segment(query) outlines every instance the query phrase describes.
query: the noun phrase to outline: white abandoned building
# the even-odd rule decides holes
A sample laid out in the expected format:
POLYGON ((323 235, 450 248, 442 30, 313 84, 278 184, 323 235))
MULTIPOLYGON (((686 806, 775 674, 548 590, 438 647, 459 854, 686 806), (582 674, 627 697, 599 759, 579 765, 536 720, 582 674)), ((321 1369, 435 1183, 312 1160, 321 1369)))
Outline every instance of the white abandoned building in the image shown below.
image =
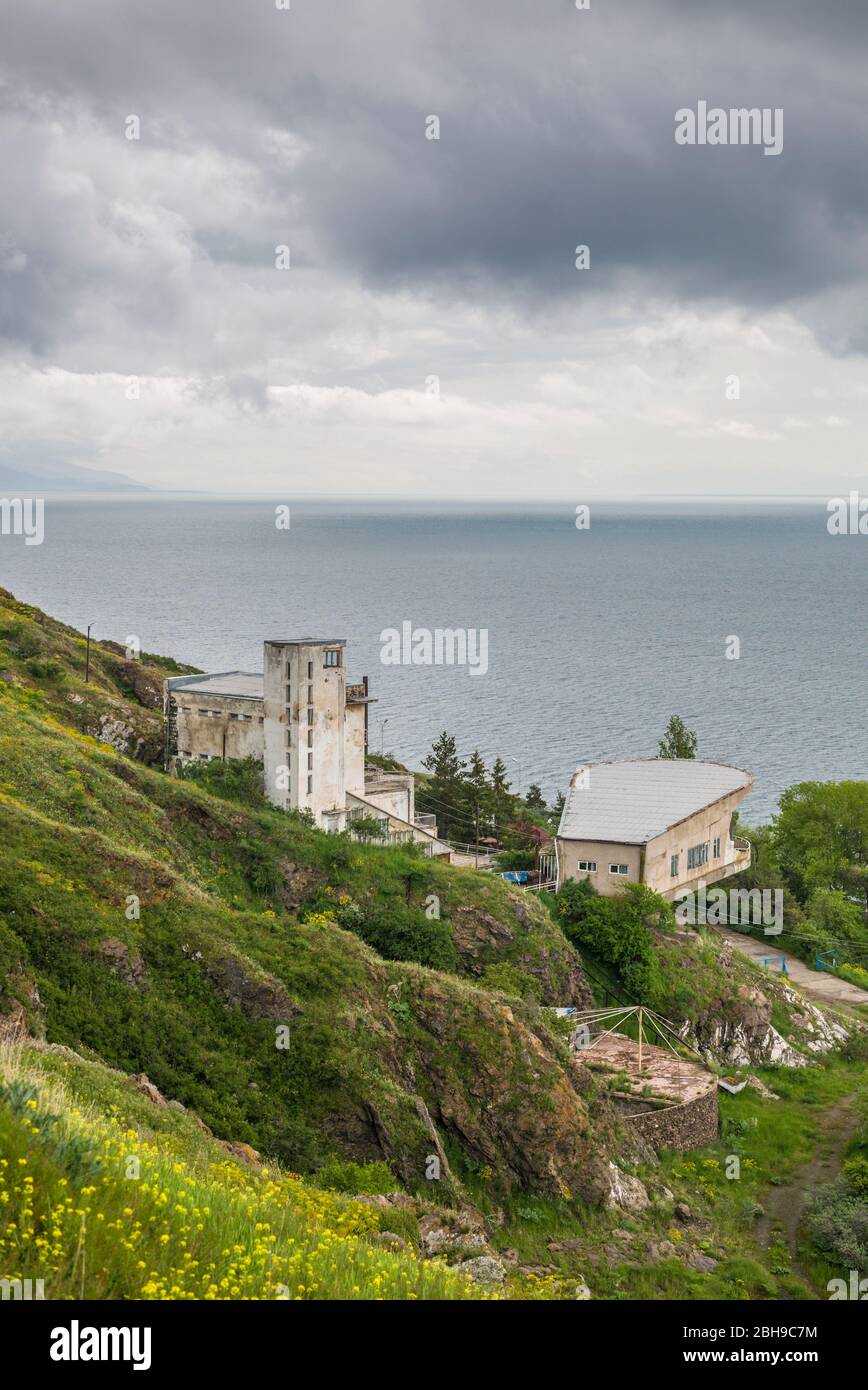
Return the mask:
POLYGON ((280 809, 309 811, 318 827, 334 833, 352 827, 354 821, 377 819, 383 843, 422 842, 428 854, 449 856, 449 846, 437 838, 435 817, 416 815, 412 773, 386 773, 366 766, 369 695, 367 677, 359 684, 347 683, 344 666, 345 639, 306 637, 264 643, 264 673, 235 671, 168 678, 164 693, 167 770, 192 761, 254 758, 263 761, 265 796, 280 809))

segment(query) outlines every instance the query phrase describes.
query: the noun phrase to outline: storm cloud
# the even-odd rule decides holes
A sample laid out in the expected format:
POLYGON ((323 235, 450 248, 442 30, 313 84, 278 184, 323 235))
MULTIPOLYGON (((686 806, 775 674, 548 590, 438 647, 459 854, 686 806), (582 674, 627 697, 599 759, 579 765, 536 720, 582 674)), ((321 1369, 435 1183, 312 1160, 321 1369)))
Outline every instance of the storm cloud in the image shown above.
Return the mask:
MULTIPOLYGON (((0 418, 9 440, 31 450, 43 428, 52 455, 67 441, 77 457, 168 483, 184 455, 189 485, 201 485, 205 459, 228 429, 249 442, 253 473, 265 488, 280 479, 279 440, 286 431, 296 446, 300 486, 320 468, 340 487, 350 474, 329 470, 336 438, 381 488, 375 459, 412 452, 411 489, 451 450, 465 448, 484 489, 501 466, 517 484, 537 448, 551 486, 610 476, 615 446, 629 487, 642 476, 631 460, 644 435, 655 482, 672 483, 698 439, 722 471, 730 449, 758 446, 770 487, 780 473, 774 445, 812 429, 846 431, 865 408, 862 354, 868 345, 865 80, 868 10, 856 1, 693 4, 683 0, 532 0, 293 0, 286 10, 269 1, 80 0, 73 8, 6 0, 0 87, 0 332, 7 382, 20 398, 0 418), (681 146, 674 141, 675 112, 703 101, 716 107, 783 110, 783 151, 770 160, 758 146, 681 146), (719 383, 728 370, 756 388, 737 420, 726 414, 719 383), (151 383, 134 418, 120 387, 133 374, 151 383), (276 247, 290 247, 291 271, 275 269, 276 247), (590 270, 576 270, 576 246, 590 247, 590 270), (438 412, 425 382, 444 383, 438 412), (816 406, 796 415, 810 390, 816 406)), ((838 468, 848 478, 859 468, 855 441, 838 468)), ((820 475, 806 452, 800 477, 813 485, 820 475)))

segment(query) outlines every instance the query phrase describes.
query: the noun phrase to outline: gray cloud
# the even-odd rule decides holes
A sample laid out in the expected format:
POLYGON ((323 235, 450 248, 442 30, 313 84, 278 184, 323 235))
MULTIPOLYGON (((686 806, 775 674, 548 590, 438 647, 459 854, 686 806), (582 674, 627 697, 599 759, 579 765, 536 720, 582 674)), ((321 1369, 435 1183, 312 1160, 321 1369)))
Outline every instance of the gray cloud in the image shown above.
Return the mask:
POLYGON ((196 378, 195 399, 235 402, 239 412, 268 413, 267 385, 289 380, 360 385, 369 391, 417 383, 434 354, 453 377, 523 360, 551 369, 606 318, 627 335, 664 304, 713 314, 789 312, 835 353, 860 352, 868 345, 864 79, 868 10, 859 0, 699 3, 687 0, 593 0, 587 12, 564 0, 293 0, 289 11, 231 0, 84 1, 45 14, 29 0, 7 0, 0 70, 0 204, 0 338, 10 351, 77 372, 166 374, 196 378), (757 148, 684 148, 674 141, 674 112, 701 99, 720 106, 782 107, 784 153, 769 159, 757 148), (292 277, 275 278, 274 247, 292 244, 292 277), (591 245, 592 272, 575 271, 575 244, 591 245), (124 120, 133 113, 142 121, 141 141, 124 139, 124 120), (441 140, 425 140, 425 118, 440 118, 441 140))

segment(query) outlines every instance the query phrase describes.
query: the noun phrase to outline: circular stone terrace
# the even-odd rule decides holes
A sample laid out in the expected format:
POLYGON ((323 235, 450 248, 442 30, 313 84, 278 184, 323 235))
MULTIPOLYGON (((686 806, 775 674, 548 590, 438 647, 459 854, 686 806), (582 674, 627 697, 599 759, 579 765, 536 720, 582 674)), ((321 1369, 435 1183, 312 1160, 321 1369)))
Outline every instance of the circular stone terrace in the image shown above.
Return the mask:
POLYGON ((718 1078, 699 1060, 688 1059, 676 1051, 677 1035, 672 1025, 651 1011, 634 1006, 629 1008, 569 1012, 569 1019, 576 1025, 569 1041, 573 1063, 609 1078, 608 1094, 613 1103, 619 1120, 635 1129, 656 1149, 672 1148, 682 1150, 706 1146, 716 1140, 718 1129, 718 1078), (637 1040, 616 1031, 631 1020, 639 1035, 637 1040), (652 1044, 646 1039, 651 1031, 664 1045, 652 1044))

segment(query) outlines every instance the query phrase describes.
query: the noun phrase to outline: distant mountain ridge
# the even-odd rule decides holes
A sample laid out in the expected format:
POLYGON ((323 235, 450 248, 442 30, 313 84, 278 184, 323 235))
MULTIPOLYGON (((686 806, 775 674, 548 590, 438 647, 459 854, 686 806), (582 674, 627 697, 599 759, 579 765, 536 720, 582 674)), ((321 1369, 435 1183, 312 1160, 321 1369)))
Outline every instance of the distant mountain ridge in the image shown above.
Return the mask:
POLYGON ((0 494, 10 496, 22 496, 51 493, 147 493, 153 490, 121 473, 97 470, 67 463, 23 464, 18 466, 0 459, 0 494))

